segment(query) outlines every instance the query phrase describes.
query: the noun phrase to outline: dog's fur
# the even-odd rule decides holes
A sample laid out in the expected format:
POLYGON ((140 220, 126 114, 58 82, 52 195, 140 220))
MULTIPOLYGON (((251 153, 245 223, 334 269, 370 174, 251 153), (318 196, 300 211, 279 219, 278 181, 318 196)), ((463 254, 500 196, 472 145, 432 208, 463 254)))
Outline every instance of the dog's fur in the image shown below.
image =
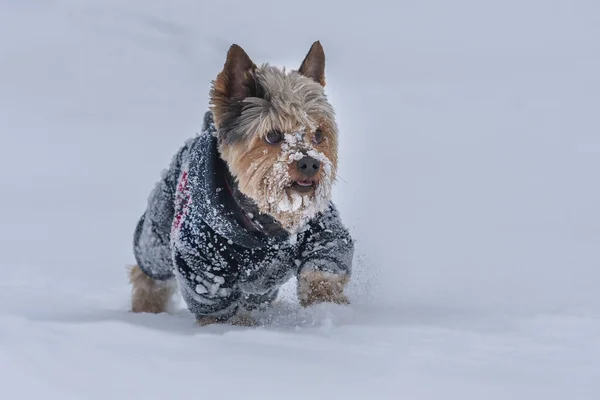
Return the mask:
POLYGON ((132 311, 136 312, 159 313, 166 312, 170 301, 177 288, 176 284, 174 280, 161 281, 155 280, 147 276, 137 265, 130 267, 129 275, 129 279, 132 286, 132 311))
MULTIPOLYGON (((336 178, 338 159, 338 130, 333 110, 324 93, 324 79, 325 57, 321 43, 315 42, 297 71, 287 71, 265 64, 258 68, 241 47, 234 45, 229 49, 224 67, 212 84, 210 103, 217 131, 219 153, 225 162, 241 193, 253 201, 261 213, 269 215, 286 231, 295 234, 314 216, 326 207, 331 197, 331 188, 336 178), (293 184, 306 179, 295 162, 303 156, 307 155, 319 161, 321 166, 318 172, 310 178, 313 188, 307 193, 296 191, 293 184), (283 140, 276 144, 268 143, 264 138, 273 131, 282 133, 283 140), (315 140, 317 134, 323 136, 321 141, 315 140)), ((349 303, 343 291, 349 277, 315 270, 299 274, 298 293, 301 304, 305 306, 320 302, 349 303)), ((135 265, 130 272, 130 280, 133 286, 132 308, 134 312, 160 313, 166 311, 169 300, 175 291, 174 279, 166 282, 153 280, 135 265)), ((252 326, 252 319, 247 314, 238 314, 228 322, 252 326)), ((207 317, 197 322, 202 325, 218 322, 215 317, 207 317)))
POLYGON ((298 228, 325 205, 331 196, 331 187, 337 171, 337 138, 338 132, 333 109, 323 93, 325 58, 320 42, 315 42, 298 71, 287 72, 265 64, 258 68, 240 47, 235 45, 231 47, 223 70, 214 82, 211 94, 211 104, 218 130, 221 156, 238 182, 241 192, 256 202, 260 211, 274 217, 286 229, 293 230, 298 228), (287 161, 302 150, 322 162, 323 166, 315 180, 319 183, 310 199, 300 196, 289 187, 291 183, 301 178, 295 164, 287 161), (266 134, 274 130, 287 134, 282 146, 274 146, 264 141, 266 134), (323 139, 317 146, 310 141, 318 128, 323 134, 323 139), (303 133, 303 140, 297 141, 295 133, 303 133))

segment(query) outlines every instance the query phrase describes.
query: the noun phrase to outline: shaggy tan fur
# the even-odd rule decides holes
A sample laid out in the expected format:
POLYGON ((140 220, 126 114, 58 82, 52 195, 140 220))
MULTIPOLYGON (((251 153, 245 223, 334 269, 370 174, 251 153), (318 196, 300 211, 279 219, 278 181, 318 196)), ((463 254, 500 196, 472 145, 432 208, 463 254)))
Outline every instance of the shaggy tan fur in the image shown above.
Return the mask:
POLYGON ((161 313, 167 311, 167 307, 177 287, 176 283, 174 279, 170 279, 166 281, 157 281, 148 276, 141 270, 139 266, 135 265, 129 270, 129 279, 132 286, 132 311, 138 313, 161 313))
POLYGON ((298 280, 298 295, 301 305, 306 307, 316 303, 331 302, 338 304, 350 304, 349 300, 343 292, 344 287, 349 282, 349 275, 341 275, 318 271, 308 271, 301 274, 298 280))
POLYGON ((239 46, 233 45, 230 49, 223 69, 214 82, 211 92, 211 104, 216 123, 220 154, 238 183, 241 192, 255 201, 261 212, 273 216, 284 228, 293 233, 310 218, 327 206, 331 193, 331 188, 336 178, 338 159, 338 130, 333 109, 324 92, 324 54, 320 42, 315 42, 298 71, 288 71, 264 64, 258 68, 239 46), (291 187, 295 181, 303 179, 296 167, 296 162, 302 154, 310 156, 319 160, 323 166, 314 180, 316 189, 311 193, 298 196, 291 187), (274 145, 265 142, 265 137, 270 131, 281 132, 291 139, 274 145), (317 130, 323 132, 323 140, 318 144, 312 140, 317 130))
MULTIPOLYGON (((234 134, 240 137, 258 135, 262 137, 270 130, 278 129, 284 132, 291 132, 305 126, 314 130, 320 123, 333 134, 337 134, 337 127, 335 123, 335 114, 332 106, 325 95, 323 86, 311 79, 306 77, 295 71, 288 71, 264 64, 255 70, 253 76, 264 91, 263 97, 254 97, 250 96, 243 99, 244 105, 243 110, 235 126, 234 134)), ((229 111, 228 108, 213 106, 216 120, 224 112, 229 111)), ((211 98, 212 104, 222 104, 215 99, 216 93, 211 98)))

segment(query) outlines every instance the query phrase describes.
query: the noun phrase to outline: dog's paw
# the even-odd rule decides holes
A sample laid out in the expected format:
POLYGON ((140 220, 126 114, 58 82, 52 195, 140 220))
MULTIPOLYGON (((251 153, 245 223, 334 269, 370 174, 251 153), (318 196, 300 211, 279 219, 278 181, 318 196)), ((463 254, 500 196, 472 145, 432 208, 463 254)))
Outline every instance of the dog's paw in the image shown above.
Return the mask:
POLYGON ((259 326, 258 322, 248 313, 244 312, 239 312, 236 314, 226 322, 232 325, 246 327, 254 327, 259 326))
POLYGON ((196 321, 197 325, 203 327, 203 326, 207 326, 213 324, 219 323, 218 319, 214 317, 208 316, 204 317, 198 317, 196 321))
POLYGON ((251 327, 255 327, 259 325, 257 321, 248 313, 243 312, 239 312, 227 320, 221 320, 215 317, 210 316, 202 317, 198 317, 196 321, 198 326, 205 326, 215 324, 227 324, 236 326, 251 327))
POLYGON ((329 302, 339 304, 351 304, 348 298, 343 292, 344 287, 347 283, 349 279, 348 275, 334 274, 316 270, 303 273, 299 276, 298 285, 298 295, 301 306, 306 307, 318 303, 329 302))

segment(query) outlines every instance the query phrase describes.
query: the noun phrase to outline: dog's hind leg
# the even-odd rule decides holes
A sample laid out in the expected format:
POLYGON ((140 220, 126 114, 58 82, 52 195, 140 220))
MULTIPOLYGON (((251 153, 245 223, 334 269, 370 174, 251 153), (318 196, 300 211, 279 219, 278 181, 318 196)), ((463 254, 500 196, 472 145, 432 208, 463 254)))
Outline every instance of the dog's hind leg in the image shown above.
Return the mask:
POLYGON ((177 288, 177 284, 174 277, 166 280, 155 280, 144 273, 139 266, 135 265, 129 270, 129 279, 132 286, 132 311, 136 313, 161 313, 167 311, 167 307, 171 299, 177 288))

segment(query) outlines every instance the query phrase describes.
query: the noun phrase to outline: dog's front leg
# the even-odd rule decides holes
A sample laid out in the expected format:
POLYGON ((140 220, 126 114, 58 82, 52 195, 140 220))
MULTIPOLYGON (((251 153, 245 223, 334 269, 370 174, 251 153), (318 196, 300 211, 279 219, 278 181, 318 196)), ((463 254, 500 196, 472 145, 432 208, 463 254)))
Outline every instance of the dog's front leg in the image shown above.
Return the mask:
POLYGON ((316 270, 302 271, 298 277, 298 295, 300 303, 304 308, 316 303, 329 302, 340 304, 349 304, 350 302, 348 298, 343 292, 345 286, 349 280, 349 274, 337 274, 316 270))

